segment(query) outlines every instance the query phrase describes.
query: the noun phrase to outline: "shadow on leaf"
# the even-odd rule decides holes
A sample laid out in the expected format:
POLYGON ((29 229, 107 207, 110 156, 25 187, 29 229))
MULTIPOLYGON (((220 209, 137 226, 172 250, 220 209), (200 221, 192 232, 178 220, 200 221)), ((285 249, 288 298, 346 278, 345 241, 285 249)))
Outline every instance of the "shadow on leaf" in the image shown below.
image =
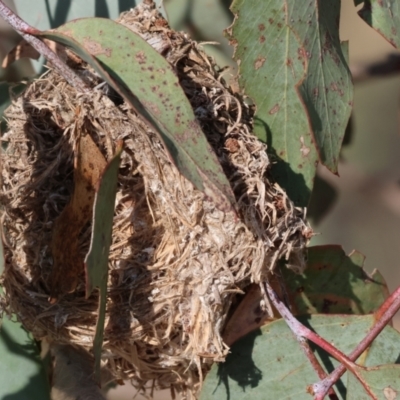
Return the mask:
POLYGON ((235 380, 245 393, 246 388, 253 388, 257 387, 262 379, 262 372, 254 363, 252 355, 255 341, 257 337, 262 335, 261 330, 257 329, 238 341, 236 345, 231 349, 231 353, 228 356, 226 362, 218 365, 218 377, 219 379, 217 387, 224 383, 226 390, 226 400, 230 400, 230 394, 229 379, 235 380))
POLYGON ((266 142, 268 155, 270 156, 271 166, 271 173, 272 177, 286 192, 291 200, 294 202, 295 206, 302 207, 307 207, 311 194, 311 190, 307 185, 303 174, 294 172, 290 164, 278 156, 276 149, 272 145, 272 132, 266 123, 259 118, 255 118, 254 126, 262 126, 262 128, 265 132, 265 140, 260 139, 266 142))

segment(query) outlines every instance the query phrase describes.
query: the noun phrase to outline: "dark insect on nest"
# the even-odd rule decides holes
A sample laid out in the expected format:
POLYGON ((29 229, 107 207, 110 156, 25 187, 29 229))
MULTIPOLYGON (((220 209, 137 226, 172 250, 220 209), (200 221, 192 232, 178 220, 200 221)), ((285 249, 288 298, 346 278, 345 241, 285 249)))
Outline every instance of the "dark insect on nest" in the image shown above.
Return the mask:
MULTIPOLYGON (((91 351, 97 318, 97 296, 85 299, 84 273, 80 274, 72 292, 66 294, 53 304, 49 303, 49 283, 54 265, 51 248, 55 222, 70 201, 74 188, 74 162, 77 156, 77 141, 83 135, 89 135, 106 161, 111 159, 118 139, 125 143, 120 167, 110 255, 106 324, 102 358, 104 364, 116 378, 133 380, 139 388, 153 379, 159 388, 172 387, 190 397, 199 389, 203 373, 213 361, 223 361, 229 350, 221 335, 233 298, 252 282, 259 283, 268 278, 280 257, 300 259, 311 232, 305 221, 304 211, 294 207, 282 189, 269 181, 267 173, 269 162, 265 146, 252 135, 252 110, 225 83, 213 62, 198 45, 182 33, 171 31, 166 22, 151 5, 143 5, 121 16, 119 22, 131 28, 161 52, 175 68, 181 83, 206 136, 214 149, 235 193, 240 219, 222 212, 178 172, 155 133, 126 105, 115 97, 111 100, 98 88, 102 82, 89 67, 78 63, 75 70, 94 87, 90 94, 78 93, 54 71, 50 71, 28 86, 24 93, 15 99, 6 112, 8 130, 1 138, 7 149, 2 154, 1 177, 3 186, 1 196, 6 256, 6 267, 2 280, 5 291, 3 306, 5 310, 16 313, 25 326, 39 339, 45 338, 54 343, 76 345, 91 351)), ((83 259, 88 249, 91 227, 87 222, 77 238, 76 254, 83 259)))

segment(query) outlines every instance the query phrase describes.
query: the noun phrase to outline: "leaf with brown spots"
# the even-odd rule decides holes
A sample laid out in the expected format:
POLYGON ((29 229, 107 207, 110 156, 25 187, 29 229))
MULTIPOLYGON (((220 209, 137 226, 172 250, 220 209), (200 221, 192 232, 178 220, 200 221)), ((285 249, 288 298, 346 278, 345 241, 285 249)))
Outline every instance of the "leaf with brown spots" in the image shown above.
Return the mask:
POLYGON ((396 48, 400 50, 400 2, 397 0, 366 0, 368 1, 355 0, 356 5, 363 3, 362 9, 358 11, 359 16, 368 24, 379 33, 391 44, 396 48))
POLYGON ((92 65, 102 78, 118 92, 159 135, 179 171, 222 210, 228 212, 234 209, 236 202, 229 183, 215 154, 196 119, 191 105, 180 85, 172 66, 154 49, 137 34, 126 27, 110 20, 97 18, 74 20, 52 31, 44 32, 40 35, 70 47, 83 59, 92 65))
POLYGON ((56 301, 59 296, 74 291, 77 284, 79 275, 82 274, 84 269, 83 258, 79 251, 79 236, 82 230, 92 217, 92 212, 95 194, 95 189, 101 175, 106 165, 106 160, 89 134, 82 132, 78 142, 74 171, 74 190, 71 199, 54 223, 51 247, 53 258, 53 267, 47 282, 52 302, 56 301))
MULTIPOLYGON (((282 286, 277 279, 272 276, 269 282, 280 296, 286 298, 291 306, 291 310, 294 315, 327 314, 367 314, 376 311, 389 295, 388 287, 379 271, 375 270, 369 275, 363 270, 364 256, 355 250, 348 257, 340 246, 330 245, 332 246, 315 246, 308 249, 307 266, 303 274, 298 274, 287 268, 281 269, 286 288, 286 294, 282 293, 282 286)), ((258 285, 251 285, 246 291, 245 295, 231 316, 226 325, 223 334, 224 341, 230 345, 240 338, 270 321, 267 310, 261 310, 260 303, 263 297, 258 285)), ((273 309, 275 318, 279 318, 279 314, 273 309)))
POLYGON ((235 47, 235 58, 239 63, 239 83, 256 104, 255 131, 257 136, 268 144, 268 150, 277 162, 272 167, 272 172, 279 184, 285 188, 291 198, 297 205, 306 206, 309 200, 318 159, 336 174, 339 152, 352 105, 352 85, 346 57, 347 49, 343 48, 339 40, 339 21, 340 1, 309 1, 305 3, 294 0, 284 2, 277 0, 258 2, 249 7, 245 0, 235 0, 231 8, 236 17, 234 23, 228 31, 229 38, 235 47))
POLYGON ((329 314, 364 314, 371 313, 377 310, 388 296, 389 291, 385 281, 379 271, 375 270, 369 275, 364 271, 363 266, 365 258, 361 253, 354 251, 349 255, 345 254, 341 246, 335 245, 309 247, 308 252, 307 269, 301 274, 296 274, 290 270, 283 267, 282 272, 286 284, 290 303, 294 314, 299 315, 320 313, 329 314))

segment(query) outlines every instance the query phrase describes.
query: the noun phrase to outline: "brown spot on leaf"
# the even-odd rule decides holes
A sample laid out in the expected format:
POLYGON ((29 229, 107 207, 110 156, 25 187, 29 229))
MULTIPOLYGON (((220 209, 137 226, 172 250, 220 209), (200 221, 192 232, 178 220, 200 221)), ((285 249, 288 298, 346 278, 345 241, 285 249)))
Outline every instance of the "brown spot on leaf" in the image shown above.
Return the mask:
POLYGON ((265 25, 264 24, 260 24, 259 23, 258 28, 260 31, 264 31, 265 29, 265 25))
POLYGON ((270 111, 269 109, 269 114, 271 115, 275 114, 279 111, 280 107, 280 106, 277 102, 277 105, 276 103, 270 111))
POLYGON ((325 298, 324 300, 323 298, 322 311, 324 313, 330 313, 331 307, 332 306, 338 303, 329 299, 325 298))
POLYGON ((304 137, 302 136, 300 137, 301 147, 301 153, 302 157, 307 157, 311 150, 310 149, 310 148, 305 145, 304 141, 304 137))
POLYGON ((158 116, 161 114, 160 110, 156 104, 152 102, 148 101, 143 101, 143 104, 147 110, 149 110, 153 115, 158 116))
POLYGON ((259 42, 262 43, 264 43, 266 39, 264 35, 261 35, 259 38, 259 42))
POLYGON ((109 48, 103 48, 100 43, 97 42, 93 40, 89 37, 85 37, 83 41, 83 44, 85 47, 89 52, 91 54, 95 56, 105 54, 107 57, 111 57, 113 51, 109 48))
POLYGON ((262 67, 266 60, 266 58, 261 56, 258 56, 254 64, 255 71, 256 70, 257 70, 262 67))
POLYGON ((138 51, 135 56, 135 58, 139 64, 145 64, 147 59, 145 53, 142 51, 138 51))
POLYGON ((396 400, 397 398, 397 393, 399 393, 390 386, 383 388, 383 393, 385 397, 386 400, 396 400))

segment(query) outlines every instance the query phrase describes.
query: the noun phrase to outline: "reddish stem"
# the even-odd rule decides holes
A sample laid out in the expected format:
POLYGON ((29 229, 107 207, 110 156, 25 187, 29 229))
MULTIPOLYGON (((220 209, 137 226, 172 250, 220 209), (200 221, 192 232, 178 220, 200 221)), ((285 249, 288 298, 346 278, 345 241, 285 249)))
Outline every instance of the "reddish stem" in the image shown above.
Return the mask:
MULTIPOLYGON (((340 362, 355 375, 366 391, 373 400, 375 397, 368 385, 359 373, 355 364, 343 353, 310 329, 301 324, 291 313, 277 295, 270 285, 266 282, 266 287, 271 301, 285 320, 287 324, 301 344, 304 339, 305 338, 316 344, 327 352, 340 362)), ((315 370, 315 363, 309 358, 309 359, 315 370)), ((315 388, 313 384, 311 391, 315 394, 315 388)), ((319 365, 317 372, 320 375, 319 369, 323 368, 319 365)), ((331 395, 331 385, 328 390, 331 395)), ((323 399, 328 392, 326 392, 322 398, 323 399)), ((308 357, 307 351, 306 356, 308 357)), ((326 377, 323 381, 327 379, 326 377)), ((302 347, 304 352, 303 345, 302 347)))
MULTIPOLYGON (((270 285, 266 282, 265 286, 272 303, 281 315, 285 320, 295 336, 301 347, 306 356, 310 362, 313 368, 316 372, 319 378, 322 380, 326 378, 327 374, 318 361, 310 347, 306 339, 297 331, 298 325, 301 325, 292 315, 286 307, 280 300, 275 292, 270 285)), ((329 398, 332 400, 337 400, 338 398, 333 389, 329 389, 329 398)))
MULTIPOLYGON (((370 346, 373 341, 390 321, 400 308, 400 287, 398 287, 385 301, 375 314, 375 317, 377 321, 365 337, 348 357, 352 361, 356 361, 359 356, 370 346)), ((319 382, 313 385, 314 396, 314 400, 323 400, 332 386, 343 374, 346 370, 345 365, 339 365, 330 375, 319 382)))
POLYGON ((6 21, 29 43, 54 66, 63 77, 68 82, 80 92, 87 92, 89 89, 82 79, 58 57, 58 55, 51 50, 45 43, 33 35, 38 35, 40 31, 32 27, 20 18, 0 0, 0 16, 6 21))

